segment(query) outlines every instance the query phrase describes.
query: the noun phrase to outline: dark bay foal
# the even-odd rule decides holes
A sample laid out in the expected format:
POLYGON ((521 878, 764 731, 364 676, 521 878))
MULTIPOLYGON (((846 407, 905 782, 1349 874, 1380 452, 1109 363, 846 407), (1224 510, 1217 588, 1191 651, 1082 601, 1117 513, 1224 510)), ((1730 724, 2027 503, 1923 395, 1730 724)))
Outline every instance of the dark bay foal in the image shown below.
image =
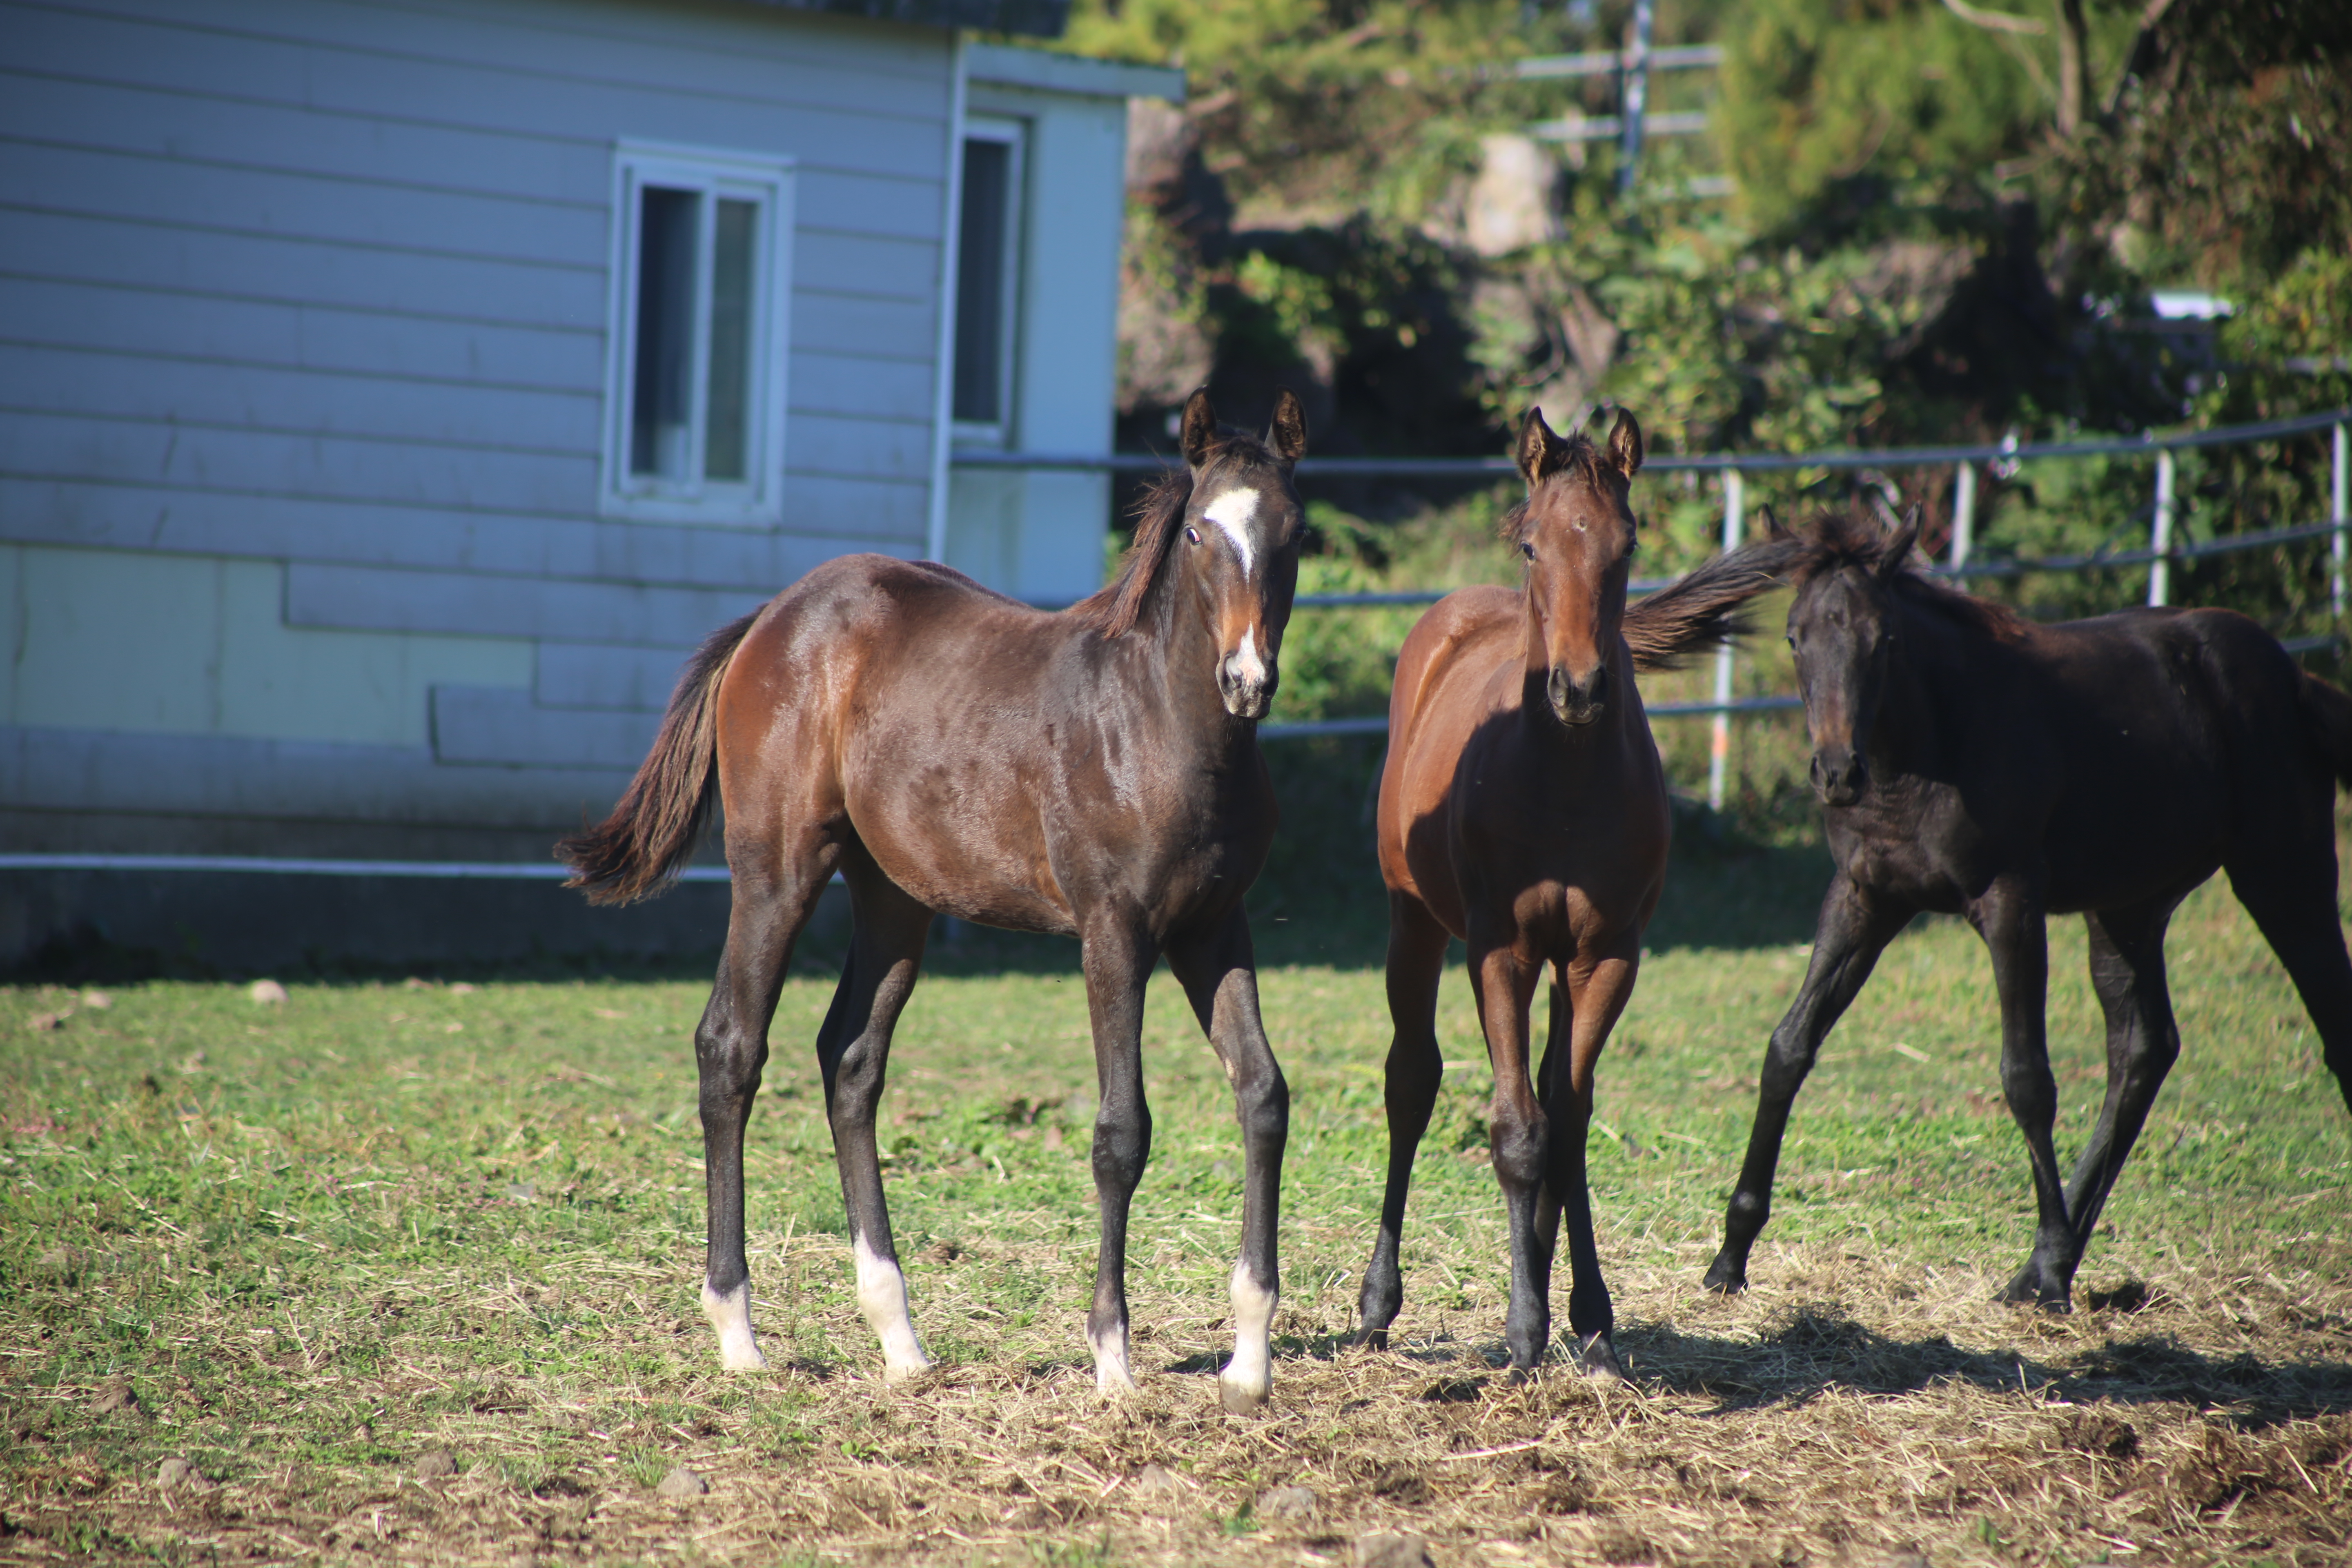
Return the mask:
POLYGON ((2334 801, 2338 783, 2352 783, 2352 698, 2307 674, 2252 620, 2222 609, 2137 609, 2063 625, 2038 626, 1907 570, 1917 513, 1890 536, 1857 518, 1829 518, 1793 542, 1798 588, 1789 620, 1835 874, 1822 906, 1808 974, 1765 1054, 1758 1115, 1707 1286, 1728 1292, 1745 1287, 1749 1249, 1768 1217, 1772 1178, 1792 1101, 1824 1037, 1860 990, 1885 945, 1923 910, 1962 915, 1986 942, 2000 998, 2003 1090, 2027 1146, 2040 1219, 2032 1254, 2003 1299, 2064 1311, 2083 1250, 2180 1045, 2167 992, 2162 940, 2179 902, 2220 868, 2285 966, 2322 1037, 2326 1062, 2352 1104, 2352 967, 2338 924, 2334 801), (2052 1135, 2056 1095, 2044 1037, 2047 915, 2085 916, 2091 975, 2106 1019, 2108 1075, 2105 1101, 2069 1184, 2063 1187, 2052 1135))
POLYGON ((1559 1222, 1566 1211, 1573 1277, 1569 1314, 1587 1371, 1615 1376, 1612 1309, 1594 1244, 1584 1159, 1598 1057, 1635 983, 1643 932, 1660 896, 1670 833, 1666 784, 1633 675, 1732 634, 1738 605, 1772 586, 1773 545, 1716 559, 1661 594, 1627 606, 1628 573, 1637 537, 1628 488, 1643 458, 1639 424, 1622 412, 1604 449, 1580 435, 1561 440, 1532 409, 1521 426, 1517 461, 1529 492, 1504 526, 1526 566, 1523 588, 1465 588, 1433 606, 1405 640, 1396 669, 1376 832, 1391 916, 1386 981, 1395 1035, 1385 1069, 1391 1149, 1380 1228, 1360 1295, 1361 1332, 1381 1344, 1401 1305, 1400 1238, 1411 1170, 1443 1076, 1434 1013, 1449 935, 1462 938, 1494 1072, 1490 1150, 1509 1219, 1512 1278, 1507 1331, 1512 1366, 1532 1369, 1550 1338, 1549 1278, 1559 1222), (1547 968, 1554 976, 1548 1045, 1530 1081, 1530 1004, 1547 968))
POLYGON ((688 858, 717 789, 734 889, 726 949, 696 1040, 706 1142, 709 1227, 704 1303, 730 1370, 763 1365, 752 1335, 744 1231, 742 1134, 768 1053, 768 1028, 795 941, 835 871, 847 882, 856 920, 852 949, 816 1044, 856 1263, 857 1297, 896 1382, 929 1365, 911 1322, 877 1160, 875 1121, 894 1025, 915 983, 935 911, 981 923, 1080 938, 1100 1091, 1092 1157, 1101 1237, 1087 1336, 1102 1392, 1132 1390, 1124 1260, 1130 1201, 1150 1149, 1139 1041, 1146 980, 1164 954, 1233 1082, 1245 1156, 1243 1244, 1231 1284, 1236 1349, 1220 1381, 1227 1407, 1251 1410, 1267 1399, 1287 1089, 1261 1024, 1244 894, 1262 868, 1277 815, 1255 731, 1272 699, 1297 572, 1302 514, 1290 475, 1307 441, 1298 401, 1282 393, 1266 438, 1220 432, 1206 395, 1192 396, 1181 425, 1185 468, 1150 497, 1118 581, 1060 615, 1034 611, 937 564, 857 554, 831 562, 707 643, 686 669, 649 757, 608 821, 561 847, 593 901, 622 902, 651 892, 688 858))

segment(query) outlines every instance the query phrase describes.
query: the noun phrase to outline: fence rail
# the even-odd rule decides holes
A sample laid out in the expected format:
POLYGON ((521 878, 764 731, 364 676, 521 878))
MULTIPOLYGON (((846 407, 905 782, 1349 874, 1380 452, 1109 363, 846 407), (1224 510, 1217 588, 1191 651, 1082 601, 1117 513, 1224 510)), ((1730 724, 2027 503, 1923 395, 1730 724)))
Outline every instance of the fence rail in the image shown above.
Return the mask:
MULTIPOLYGON (((1714 472, 1724 479, 1723 548, 1736 549, 1745 541, 1745 474, 1808 469, 1887 470, 1946 466, 1956 469, 1950 559, 1928 568, 1937 575, 1966 579, 2147 567, 2147 604, 2163 605, 2169 597, 2169 564, 2326 537, 2332 551, 2330 607, 2340 624, 2347 610, 2347 543, 2352 543, 2352 408, 2213 429, 2032 444, 2013 442, 1799 453, 1660 455, 1643 466, 1660 472, 1714 472), (2096 456, 2152 458, 2158 465, 2150 543, 2147 548, 2073 555, 1984 560, 1973 559, 1978 466, 2096 456), (2178 451, 2290 437, 2332 431, 2330 517, 2326 521, 2199 542, 2176 542, 2176 456, 2178 451)), ((1793 696, 1733 699, 1735 650, 1727 644, 1717 657, 1715 700, 1651 705, 1651 717, 1712 717, 1708 798, 1718 810, 1724 799, 1732 716, 1801 707, 1793 696)), ((1505 479, 1517 471, 1508 458, 1306 458, 1296 466, 1300 478, 1378 478, 1505 479)), ((1173 469, 1177 460, 1151 454, 1072 455, 964 450, 953 455, 954 466, 971 468, 1150 473, 1173 469)), ((1293 603, 1300 609, 1416 606, 1435 603, 1446 590, 1405 590, 1370 593, 1300 595, 1293 603)), ((1260 736, 1269 740, 1385 733, 1386 717, 1368 716, 1261 726, 1260 736)), ((2286 640, 2288 651, 2305 652, 2342 644, 2337 633, 2286 640)), ((1672 579, 1641 579, 1628 585, 1637 595, 1663 590, 1672 579)))

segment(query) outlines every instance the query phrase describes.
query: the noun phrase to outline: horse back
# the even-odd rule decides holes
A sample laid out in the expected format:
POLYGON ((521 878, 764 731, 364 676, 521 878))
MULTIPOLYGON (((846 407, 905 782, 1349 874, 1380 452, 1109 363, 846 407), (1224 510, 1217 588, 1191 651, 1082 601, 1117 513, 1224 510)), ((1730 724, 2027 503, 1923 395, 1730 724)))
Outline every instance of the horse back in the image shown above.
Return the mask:
POLYGON ((2033 640, 2046 662, 2048 696, 2041 724, 2063 787, 2053 803, 2046 847, 2054 908, 2087 907, 2111 900, 2117 878, 2168 883, 2208 876, 2248 834, 2264 834, 2309 773, 2301 700, 2302 674, 2273 637, 2247 617, 2226 609, 2135 609, 2044 628, 2033 640))

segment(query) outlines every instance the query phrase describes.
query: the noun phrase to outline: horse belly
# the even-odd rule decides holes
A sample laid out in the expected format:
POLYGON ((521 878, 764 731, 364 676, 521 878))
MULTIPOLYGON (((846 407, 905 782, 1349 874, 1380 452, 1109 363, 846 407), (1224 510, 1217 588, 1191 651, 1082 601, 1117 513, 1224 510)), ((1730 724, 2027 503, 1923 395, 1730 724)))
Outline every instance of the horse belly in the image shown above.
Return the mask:
POLYGON ((2104 749, 2096 766, 2079 769, 2052 818, 2045 837, 2046 902, 2053 911, 2073 911, 2159 898, 2204 880, 2221 862, 2231 816, 2231 787, 2218 758, 2208 759, 2189 735, 2150 735, 2146 744, 2119 744, 2104 749))

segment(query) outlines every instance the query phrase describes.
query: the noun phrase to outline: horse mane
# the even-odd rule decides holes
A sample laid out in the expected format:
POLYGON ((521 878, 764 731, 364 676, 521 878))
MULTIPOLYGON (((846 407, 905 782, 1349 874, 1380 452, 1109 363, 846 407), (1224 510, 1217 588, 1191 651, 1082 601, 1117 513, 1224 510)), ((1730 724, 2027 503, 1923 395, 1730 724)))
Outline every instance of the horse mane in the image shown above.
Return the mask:
MULTIPOLYGON (((1554 466, 1546 470, 1545 477, 1572 471, 1594 488, 1606 493, 1606 479, 1616 477, 1617 471, 1605 454, 1580 430, 1563 439, 1556 450, 1554 466)), ((1532 493, 1507 510, 1497 522, 1499 536, 1507 543, 1523 542, 1530 524, 1532 493)))
POLYGON ((1890 563, 1886 557, 1895 537, 1859 512, 1825 513, 1795 533, 1789 541, 1792 552, 1785 570, 1799 588, 1818 577, 1853 566, 1880 576, 1901 600, 1997 639, 2011 641, 2024 634, 2028 623, 2013 609, 1935 580, 1906 563, 1890 563))
MULTIPOLYGON (((1132 510, 1136 521, 1134 538, 1112 582, 1065 613, 1092 626, 1105 638, 1118 638, 1135 627, 1157 582, 1193 489, 1190 469, 1179 467, 1163 473, 1148 486, 1132 510)), ((1263 442, 1244 432, 1223 432, 1202 466, 1205 469, 1230 456, 1250 462, 1274 463, 1279 460, 1263 442)))

